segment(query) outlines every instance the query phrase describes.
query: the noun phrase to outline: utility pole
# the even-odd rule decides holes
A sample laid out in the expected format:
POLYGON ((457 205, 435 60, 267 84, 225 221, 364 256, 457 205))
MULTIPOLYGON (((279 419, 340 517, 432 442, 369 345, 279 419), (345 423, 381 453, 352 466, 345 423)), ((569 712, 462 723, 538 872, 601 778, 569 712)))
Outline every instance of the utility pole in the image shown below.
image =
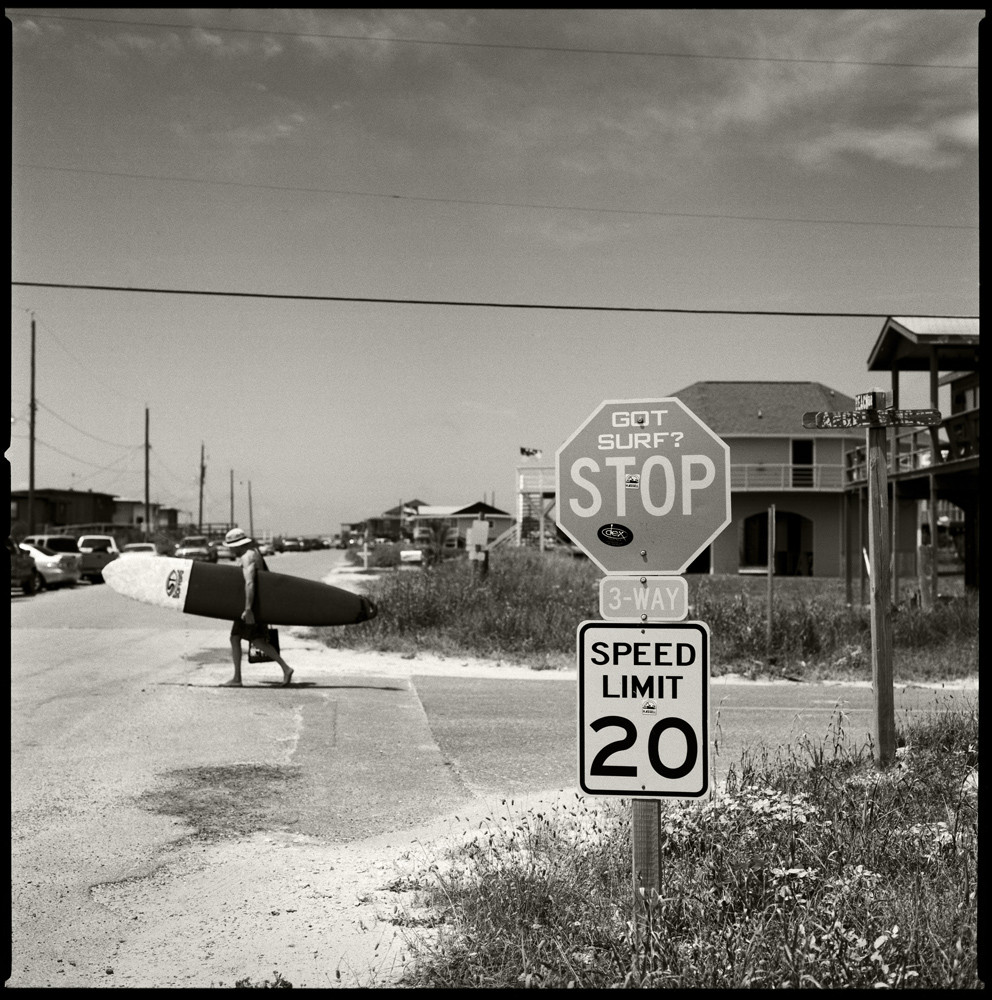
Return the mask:
POLYGON ((235 522, 234 519, 234 478, 233 468, 230 471, 230 510, 229 527, 233 527, 235 522))
POLYGON ((199 506, 198 531, 202 533, 203 513, 203 493, 205 474, 204 451, 204 446, 201 441, 201 457, 200 474, 199 497, 199 506))
POLYGON ((28 516, 28 534, 33 534, 35 526, 34 515, 35 467, 35 422, 36 418, 35 381, 36 326, 34 314, 32 312, 31 327, 30 397, 29 467, 28 516))
POLYGON ((248 480, 248 497, 249 519, 249 536, 254 538, 253 516, 252 507, 251 480, 248 480))
POLYGON ((145 412, 145 478, 144 482, 145 488, 145 529, 144 536, 146 541, 148 540, 150 531, 150 505, 149 482, 149 456, 150 452, 149 433, 149 410, 146 405, 145 412))

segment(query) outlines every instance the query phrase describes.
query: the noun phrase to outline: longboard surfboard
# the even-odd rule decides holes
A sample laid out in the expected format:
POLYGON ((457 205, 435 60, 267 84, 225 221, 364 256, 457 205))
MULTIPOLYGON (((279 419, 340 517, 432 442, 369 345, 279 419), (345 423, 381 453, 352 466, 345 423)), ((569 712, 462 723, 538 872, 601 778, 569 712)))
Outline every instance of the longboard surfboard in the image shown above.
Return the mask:
MULTIPOLYGON (((163 556, 134 556, 120 557, 108 564, 103 573, 105 581, 115 592, 138 601, 190 614, 233 621, 239 618, 244 610, 244 580, 242 568, 237 564, 220 564, 163 556)), ((257 621, 274 626, 333 626, 359 623, 374 618, 376 607, 367 597, 321 582, 270 571, 258 572, 254 609, 257 621)))

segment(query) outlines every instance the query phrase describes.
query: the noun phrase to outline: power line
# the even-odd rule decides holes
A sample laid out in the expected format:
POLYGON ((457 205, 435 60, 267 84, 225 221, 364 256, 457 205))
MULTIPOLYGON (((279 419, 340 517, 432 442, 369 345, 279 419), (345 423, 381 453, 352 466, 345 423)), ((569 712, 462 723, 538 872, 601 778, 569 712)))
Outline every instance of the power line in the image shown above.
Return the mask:
POLYGON ((35 402, 50 414, 62 423, 76 431, 92 439, 104 444, 123 449, 133 449, 136 447, 144 447, 140 444, 124 444, 116 442, 111 442, 92 434, 77 427, 54 411, 40 400, 36 398, 35 402))
POLYGON ((542 203, 411 195, 344 189, 269 184, 102 170, 18 163, 19 168, 46 171, 164 182, 211 185, 287 192, 328 194, 339 197, 357 197, 403 201, 488 207, 515 208, 639 216, 765 222, 812 225, 861 226, 891 228, 978 230, 980 226, 953 224, 927 223, 910 223, 862 220, 782 217, 735 214, 667 211, 661 210, 611 208, 582 205, 561 205, 542 203))
MULTIPOLYGON (((246 292, 158 287, 120 286, 77 283, 12 281, 14 286, 127 293, 222 297, 274 300, 363 303, 445 307, 597 312, 710 315, 771 316, 806 318, 843 318, 884 319, 893 313, 780 310, 757 310, 631 306, 573 305, 564 304, 478 301, 355 296, 314 295, 279 293, 246 292)), ((913 313, 921 318, 979 318, 974 315, 958 315, 913 313)))
POLYGON ((17 16, 57 20, 121 25, 130 26, 288 37, 447 47, 477 48, 608 56, 807 64, 824 65, 977 71, 977 65, 900 63, 860 60, 762 56, 738 56, 645 50, 634 50, 455 40, 441 40, 407 37, 388 37, 339 33, 299 32, 276 29, 258 29, 155 22, 6 11, 17 16))
POLYGON ((37 317, 37 324, 65 353, 71 359, 81 368, 87 368, 93 376, 108 390, 122 400, 130 402, 140 402, 136 398, 123 393, 114 385, 105 379, 102 373, 91 365, 85 363, 66 347, 47 323, 37 317))
MULTIPOLYGON (((132 448, 127 454, 120 456, 107 465, 102 466, 77 457, 50 444, 46 441, 36 436, 35 441, 52 451, 75 462, 92 468, 99 472, 112 471, 119 463, 128 459, 143 448, 143 445, 138 445, 132 448)), ((24 440, 29 440, 28 435, 12 435, 11 439, 24 440)), ((120 472, 124 471, 130 474, 135 474, 141 470, 115 470, 120 472)))

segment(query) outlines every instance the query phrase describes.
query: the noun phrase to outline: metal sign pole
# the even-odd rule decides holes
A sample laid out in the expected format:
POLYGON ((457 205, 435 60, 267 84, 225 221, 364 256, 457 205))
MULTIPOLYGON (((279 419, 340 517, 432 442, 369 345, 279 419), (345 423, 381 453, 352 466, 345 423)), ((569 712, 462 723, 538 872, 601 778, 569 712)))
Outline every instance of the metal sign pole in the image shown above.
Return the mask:
POLYGON ((633 860, 633 881, 635 926, 639 939, 647 932, 649 911, 659 898, 661 889, 662 860, 660 842, 660 802, 656 800, 632 799, 631 808, 633 860))

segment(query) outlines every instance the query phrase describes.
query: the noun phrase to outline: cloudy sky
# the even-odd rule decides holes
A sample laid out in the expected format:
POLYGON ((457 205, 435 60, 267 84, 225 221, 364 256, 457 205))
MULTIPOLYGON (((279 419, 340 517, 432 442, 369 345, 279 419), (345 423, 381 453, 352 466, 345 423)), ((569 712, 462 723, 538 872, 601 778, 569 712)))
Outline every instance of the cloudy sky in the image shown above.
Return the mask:
MULTIPOLYGON (((439 504, 491 499, 512 512, 520 447, 541 448, 546 460, 603 399, 661 398, 699 380, 817 380, 850 395, 889 381, 866 371, 867 357, 886 315, 978 315, 977 10, 357 10, 12 8, 7 12, 13 57, 11 481, 27 487, 31 322, 37 333, 37 487, 90 489, 144 498, 144 409, 150 413, 152 499, 198 515, 200 449, 207 451, 204 520, 227 520, 234 471, 236 519, 247 525, 250 480, 256 531, 324 533, 412 498, 439 504)), ((926 377, 903 377, 903 404, 926 405, 926 377)))

